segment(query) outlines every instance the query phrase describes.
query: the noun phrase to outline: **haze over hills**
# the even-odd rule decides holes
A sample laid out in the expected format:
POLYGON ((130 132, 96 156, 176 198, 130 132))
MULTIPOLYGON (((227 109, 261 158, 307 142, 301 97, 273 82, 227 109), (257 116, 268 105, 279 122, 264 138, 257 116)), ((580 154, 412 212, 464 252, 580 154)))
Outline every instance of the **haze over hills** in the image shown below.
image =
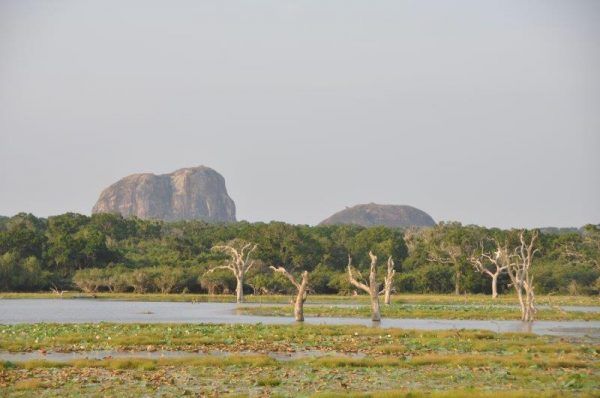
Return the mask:
POLYGON ((411 206, 403 205, 384 205, 371 203, 369 204, 360 204, 343 210, 334 214, 320 223, 320 225, 349 224, 354 224, 367 227, 379 225, 390 227, 408 227, 412 226, 423 227, 434 226, 435 222, 432 217, 423 211, 411 206))
POLYGON ((169 174, 158 175, 147 173, 130 175, 122 179, 103 190, 92 211, 94 213, 119 213, 125 216, 135 216, 145 219, 159 219, 168 221, 200 219, 209 222, 236 222, 235 202, 228 195, 223 176, 211 168, 203 166, 189 168, 183 168, 169 174))

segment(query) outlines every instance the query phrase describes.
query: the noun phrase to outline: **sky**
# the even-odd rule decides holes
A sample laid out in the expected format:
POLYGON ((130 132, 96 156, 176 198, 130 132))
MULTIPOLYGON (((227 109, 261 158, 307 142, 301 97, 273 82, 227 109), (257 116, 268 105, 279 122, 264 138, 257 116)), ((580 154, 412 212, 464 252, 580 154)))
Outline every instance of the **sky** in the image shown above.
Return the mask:
POLYGON ((142 172, 167 173, 183 167, 206 165, 223 174, 239 220, 315 224, 335 212, 359 203, 410 204, 427 212, 435 219, 498 227, 575 226, 600 222, 600 1, 570 0, 400 0, 386 1, 327 0, 181 1, 0 0, 0 215, 12 215, 22 211, 45 217, 70 211, 89 214, 102 189, 126 175, 142 172))

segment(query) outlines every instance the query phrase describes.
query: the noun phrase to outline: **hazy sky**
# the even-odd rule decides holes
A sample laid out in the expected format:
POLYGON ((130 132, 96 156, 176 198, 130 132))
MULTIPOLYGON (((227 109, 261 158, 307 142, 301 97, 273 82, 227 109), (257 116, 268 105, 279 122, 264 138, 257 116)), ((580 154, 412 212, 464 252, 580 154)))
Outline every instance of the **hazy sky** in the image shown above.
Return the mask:
POLYGON ((0 0, 0 214, 11 215, 23 210, 41 216, 73 211, 89 214, 102 189, 126 175, 139 172, 166 173, 185 166, 209 165, 225 176, 229 193, 236 203, 238 219, 315 224, 332 213, 357 203, 409 204, 427 211, 435 219, 504 227, 533 226, 576 226, 600 221, 600 1, 566 0, 379 1, 327 0, 301 1, 133 1, 91 0, 54 1, 0 0))

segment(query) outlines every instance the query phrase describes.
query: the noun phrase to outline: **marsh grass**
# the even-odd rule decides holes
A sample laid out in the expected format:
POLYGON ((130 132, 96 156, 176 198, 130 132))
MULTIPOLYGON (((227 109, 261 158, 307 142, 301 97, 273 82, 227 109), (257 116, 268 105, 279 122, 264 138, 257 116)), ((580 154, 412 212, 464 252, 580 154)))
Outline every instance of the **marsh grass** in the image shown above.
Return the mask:
POLYGON ((0 361, 0 384, 5 386, 6 396, 25 397, 47 391, 48 396, 104 396, 105 388, 131 396, 151 396, 160 390, 166 396, 180 396, 201 391, 209 396, 223 396, 251 391, 250 396, 309 396, 318 391, 326 391, 316 396, 393 397, 526 397, 593 396, 600 387, 599 345, 590 341, 520 333, 496 333, 489 331, 466 330, 423 331, 359 326, 304 325, 125 324, 60 324, 0 325, 0 349, 11 348, 15 351, 45 350, 50 351, 127 350, 146 351, 149 345, 155 350, 182 350, 191 352, 189 357, 79 359, 67 361, 34 360, 21 362, 0 361), (283 360, 282 353, 306 353, 307 357, 283 360), (193 355, 198 351, 208 352, 219 349, 219 354, 193 355), (312 351, 318 351, 319 357, 310 357, 312 351), (16 388, 22 381, 23 389, 16 388), (475 385, 477 389, 464 389, 475 385))
MULTIPOLYGON (((23 298, 44 299, 60 299, 83 298, 135 301, 203 302, 222 302, 235 303, 235 295, 180 294, 134 293, 102 293, 88 294, 80 292, 65 292, 62 296, 49 292, 41 292, 39 293, 0 293, 0 299, 19 299, 23 298)), ((494 306, 511 304, 518 305, 516 296, 509 294, 501 295, 494 301, 489 295, 477 294, 462 295, 426 294, 399 294, 393 296, 393 304, 453 304, 473 304, 494 306)), ((538 295, 536 299, 536 303, 553 306, 571 305, 594 306, 600 306, 600 298, 595 296, 538 295)), ((307 304, 348 303, 354 303, 361 304, 368 303, 369 299, 366 295, 353 296, 331 295, 310 295, 307 304)), ((287 295, 245 295, 246 301, 252 303, 279 303, 286 304, 290 302, 291 296, 287 295)))
POLYGON ((151 360, 142 358, 87 360, 76 360, 60 363, 49 361, 31 361, 6 366, 1 376, 15 381, 6 396, 28 396, 43 392, 51 396, 102 396, 104 391, 117 391, 124 396, 156 395, 160 390, 164 396, 192 395, 199 390, 211 396, 233 396, 398 397, 555 397, 591 397, 598 388, 598 366, 590 361, 584 364, 571 358, 555 360, 509 356, 499 360, 491 355, 443 355, 426 354, 408 358, 393 356, 382 356, 362 358, 336 356, 288 361, 278 361, 265 355, 241 356, 215 356, 188 358, 164 358, 151 360), (406 381, 421 387, 396 389, 400 386, 406 385, 406 381), (372 388, 386 391, 365 392, 372 388), (252 391, 246 396, 238 390, 252 391), (326 391, 314 395, 315 390, 326 391), (211 387, 206 389, 207 381, 211 387))
POLYGON ((483 391, 472 389, 466 389, 464 390, 438 391, 411 391, 401 390, 379 391, 363 393, 357 393, 347 392, 343 393, 337 392, 326 392, 313 395, 312 398, 344 398, 348 397, 353 398, 529 398, 533 397, 542 398, 557 398, 575 396, 581 398, 587 398, 598 397, 593 393, 583 393, 559 391, 560 392, 552 391, 526 390, 518 391, 483 391))
POLYGON ((154 370, 160 367, 175 366, 204 367, 226 367, 230 366, 259 367, 278 366, 278 361, 266 355, 258 355, 224 356, 220 355, 216 356, 204 356, 181 358, 160 358, 156 359, 138 358, 119 358, 97 359, 77 359, 65 361, 56 361, 41 359, 13 362, 8 362, 10 365, 6 366, 7 362, 4 362, 5 366, 0 369, 23 369, 64 368, 69 367, 81 369, 88 368, 99 368, 115 370, 122 370, 129 369, 147 371, 154 370))
POLYGON ((369 354, 393 354, 412 355, 427 352, 453 352, 457 353, 488 352, 497 355, 524 354, 595 354, 599 346, 592 344, 576 344, 556 337, 519 333, 495 333, 490 331, 464 330, 421 331, 390 328, 371 328, 359 325, 347 326, 323 325, 261 325, 175 324, 121 324, 102 323, 98 324, 42 324, 0 325, 0 349, 17 352, 43 349, 57 351, 118 350, 145 350, 149 346, 159 350, 207 351, 216 349, 230 352, 247 351, 265 351, 282 352, 310 350, 320 350, 344 352, 361 352, 369 354))
POLYGON ((28 379, 17 381, 14 386, 15 389, 19 391, 28 390, 36 390, 44 388, 44 384, 42 380, 38 379, 35 379, 31 378, 33 379, 28 379))
POLYGON ((598 369, 598 364, 584 361, 574 358, 540 359, 529 359, 514 355, 512 356, 501 357, 486 355, 471 355, 467 354, 459 355, 445 355, 427 354, 404 359, 393 357, 362 358, 340 357, 323 357, 312 360, 311 364, 316 367, 326 367, 330 368, 341 367, 361 367, 365 368, 380 367, 418 367, 434 365, 440 365, 448 367, 484 367, 492 364, 495 366, 501 366, 509 368, 525 368, 536 367, 540 369, 556 369, 560 368, 564 369, 571 368, 575 369, 586 368, 598 369))
POLYGON ((278 378, 270 377, 266 377, 258 380, 257 379, 256 385, 259 386, 266 386, 273 387, 278 386, 281 384, 281 380, 278 378))
POLYGON ((349 367, 360 368, 391 367, 421 367, 434 365, 448 367, 483 367, 491 365, 512 368, 567 369, 599 369, 600 365, 596 362, 586 361, 570 356, 565 356, 558 358, 530 358, 514 355, 501 357, 488 355, 470 354, 427 354, 409 357, 386 356, 368 357, 361 358, 335 355, 315 358, 305 358, 288 361, 279 361, 267 355, 212 355, 178 358, 160 358, 156 359, 138 358, 78 359, 66 361, 56 361, 40 359, 12 363, 4 369, 70 368, 100 368, 116 370, 123 369, 134 369, 148 371, 167 366, 212 367, 227 367, 231 366, 252 367, 275 367, 304 366, 308 365, 314 368, 345 368, 349 367))
MULTIPOLYGON (((393 304, 389 306, 383 306, 381 310, 383 318, 394 318, 472 320, 520 320, 520 313, 518 308, 514 308, 490 305, 486 306, 454 306, 434 304, 424 305, 415 305, 393 304)), ((306 306, 304 310, 306 316, 317 317, 358 317, 367 318, 371 315, 369 306, 365 304, 348 307, 327 306, 323 305, 315 306, 306 306)), ((564 311, 557 309, 539 309, 536 315, 537 320, 600 320, 600 312, 564 311)), ((293 309, 288 305, 279 306, 249 306, 237 308, 238 313, 246 315, 269 316, 278 316, 289 317, 293 316, 293 309)))
POLYGON ((3 370, 5 370, 14 369, 18 367, 14 362, 10 361, 0 361, 0 371, 3 370))

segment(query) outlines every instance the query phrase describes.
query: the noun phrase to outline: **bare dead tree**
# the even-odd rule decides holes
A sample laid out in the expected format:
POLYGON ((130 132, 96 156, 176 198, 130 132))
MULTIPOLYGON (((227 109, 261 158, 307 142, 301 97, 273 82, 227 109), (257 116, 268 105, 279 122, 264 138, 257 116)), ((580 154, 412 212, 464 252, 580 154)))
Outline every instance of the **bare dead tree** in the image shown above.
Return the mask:
POLYGON ((347 269, 348 271, 349 282, 354 286, 366 292, 370 296, 371 304, 372 320, 378 322, 381 320, 378 283, 376 279, 376 273, 377 257, 372 252, 368 252, 371 260, 369 278, 369 285, 366 284, 357 280, 354 275, 356 271, 358 279, 363 279, 359 272, 354 270, 351 263, 351 259, 350 255, 347 269))
POLYGON ((278 272, 282 274, 287 277, 290 281, 297 289, 297 293, 294 305, 294 314, 295 320, 300 322, 304 321, 303 306, 308 294, 308 281, 309 283, 308 271, 303 271, 301 275, 302 278, 300 282, 298 283, 295 277, 283 267, 277 267, 269 266, 273 271, 278 272))
POLYGON ((61 290, 57 288, 55 284, 52 284, 51 290, 54 294, 59 296, 62 297, 65 292, 69 292, 68 291, 64 290, 61 290))
POLYGON ((519 301, 521 309, 521 321, 532 322, 536 314, 534 289, 533 284, 533 276, 530 271, 531 271, 532 262, 535 255, 539 249, 533 249, 538 238, 538 231, 534 231, 528 243, 525 237, 525 230, 522 230, 519 235, 520 245, 514 250, 515 254, 511 256, 511 261, 508 262, 507 272, 516 291, 519 301))
POLYGON ((206 272, 211 273, 218 269, 226 269, 231 271, 234 275, 236 279, 236 303, 242 303, 244 299, 243 294, 243 284, 246 273, 252 268, 255 263, 255 261, 250 258, 252 254, 258 246, 249 242, 239 241, 233 241, 226 245, 217 245, 212 248, 213 251, 221 252, 227 254, 230 258, 228 264, 214 267, 206 272))
POLYGON ((492 294, 492 298, 496 299, 498 295, 497 285, 499 276, 507 270, 510 259, 510 255, 508 245, 501 246, 497 241, 494 241, 497 249, 494 253, 484 252, 484 248, 483 243, 480 244, 481 252, 478 257, 474 254, 470 256, 469 261, 474 268, 481 273, 487 275, 491 278, 492 294), (491 269, 490 265, 494 267, 491 269))
POLYGON ((395 275, 394 262, 391 256, 387 259, 387 273, 384 279, 384 289, 378 294, 384 294, 384 304, 389 305, 391 304, 391 296, 393 283, 393 279, 395 275))

